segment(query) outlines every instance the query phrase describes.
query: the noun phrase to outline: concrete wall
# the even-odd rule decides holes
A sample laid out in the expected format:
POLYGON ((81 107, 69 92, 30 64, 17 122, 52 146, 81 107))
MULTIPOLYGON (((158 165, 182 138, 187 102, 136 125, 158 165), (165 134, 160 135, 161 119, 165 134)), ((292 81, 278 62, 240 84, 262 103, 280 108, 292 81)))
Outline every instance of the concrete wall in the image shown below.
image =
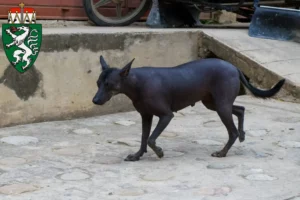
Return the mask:
POLYGON ((118 67, 122 67, 133 58, 136 58, 133 64, 133 67, 149 65, 154 66, 171 66, 180 64, 197 58, 198 50, 198 34, 195 32, 178 31, 180 32, 166 31, 168 32, 112 33, 66 33, 44 32, 41 50, 33 68, 23 74, 16 71, 9 63, 3 51, 2 42, 0 48, 0 127, 8 126, 12 125, 53 120, 71 119, 77 117, 82 117, 98 115, 121 111, 126 111, 134 109, 129 99, 123 95, 119 95, 113 98, 105 106, 93 106, 92 99, 97 89, 96 82, 100 72, 99 56, 103 55, 106 60, 111 66, 118 67))

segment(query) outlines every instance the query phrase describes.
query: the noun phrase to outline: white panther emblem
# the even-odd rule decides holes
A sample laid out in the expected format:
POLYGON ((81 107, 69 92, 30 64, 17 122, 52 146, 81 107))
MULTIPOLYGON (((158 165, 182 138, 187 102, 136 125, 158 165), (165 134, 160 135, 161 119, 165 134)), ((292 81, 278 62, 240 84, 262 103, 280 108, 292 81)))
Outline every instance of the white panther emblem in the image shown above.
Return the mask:
POLYGON ((37 52, 38 54, 38 35, 32 35, 32 33, 37 32, 35 33, 39 32, 35 29, 31 30, 31 32, 28 26, 22 26, 14 29, 13 33, 11 31, 9 28, 5 30, 7 34, 8 34, 13 38, 13 42, 9 44, 6 45, 7 48, 10 48, 12 46, 16 46, 20 49, 14 51, 13 56, 15 59, 15 61, 11 62, 15 65, 21 61, 25 61, 26 65, 22 67, 24 71, 30 64, 32 59, 28 58, 32 55, 36 55, 37 52), (18 31, 25 31, 21 34, 17 36, 14 33, 18 31), (29 46, 26 46, 25 42, 24 42, 27 38, 28 36, 27 45, 29 46), (23 56, 22 57, 19 55, 23 54, 23 56), (30 35, 29 32, 29 30, 30 31, 30 35))

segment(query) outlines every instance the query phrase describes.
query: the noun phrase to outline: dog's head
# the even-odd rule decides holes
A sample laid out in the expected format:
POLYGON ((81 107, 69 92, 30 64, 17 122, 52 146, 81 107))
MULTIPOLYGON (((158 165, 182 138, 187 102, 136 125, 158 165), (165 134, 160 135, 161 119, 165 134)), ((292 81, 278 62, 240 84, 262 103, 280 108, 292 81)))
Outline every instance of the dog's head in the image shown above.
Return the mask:
POLYGON ((102 71, 98 79, 97 84, 98 90, 93 99, 93 103, 97 105, 102 105, 106 103, 108 101, 115 95, 120 93, 122 89, 124 81, 129 74, 131 68, 132 62, 133 64, 134 59, 126 65, 122 69, 114 68, 110 68, 109 66, 104 59, 103 56, 100 56, 100 63, 102 70, 102 71))

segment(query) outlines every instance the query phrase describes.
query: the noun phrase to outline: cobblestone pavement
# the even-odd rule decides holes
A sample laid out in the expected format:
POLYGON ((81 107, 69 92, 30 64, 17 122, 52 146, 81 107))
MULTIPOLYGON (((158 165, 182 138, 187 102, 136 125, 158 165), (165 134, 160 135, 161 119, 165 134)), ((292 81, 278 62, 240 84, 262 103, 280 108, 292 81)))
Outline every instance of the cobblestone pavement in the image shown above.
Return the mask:
MULTIPOLYGON (((125 199, 154 200, 212 200, 300 200, 300 105, 272 100, 260 100, 245 95, 237 98, 236 104, 246 106, 245 122, 246 138, 245 142, 241 143, 237 140, 233 147, 225 158, 216 158, 209 156, 213 152, 221 149, 228 138, 225 128, 216 113, 208 110, 200 103, 179 112, 158 140, 157 144, 163 148, 166 156, 161 159, 157 158, 151 149, 139 162, 126 162, 122 160, 128 155, 138 150, 140 144, 141 130, 141 120, 137 112, 122 113, 92 118, 31 124, 0 129, 0 200, 87 200, 125 199)), ((154 118, 153 128, 158 121, 154 118)))

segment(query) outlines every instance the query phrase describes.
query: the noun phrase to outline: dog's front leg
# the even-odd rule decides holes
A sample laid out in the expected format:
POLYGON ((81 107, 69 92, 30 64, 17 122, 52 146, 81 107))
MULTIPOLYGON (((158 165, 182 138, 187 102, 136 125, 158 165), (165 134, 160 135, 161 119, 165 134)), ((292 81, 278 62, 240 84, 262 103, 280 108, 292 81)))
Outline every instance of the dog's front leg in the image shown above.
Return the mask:
POLYGON ((139 150, 139 151, 134 154, 129 154, 125 160, 126 161, 137 161, 141 158, 146 151, 147 153, 147 141, 149 137, 151 129, 152 122, 153 116, 154 115, 143 114, 141 114, 142 120, 142 131, 141 146, 139 150))
POLYGON ((173 113, 169 113, 171 114, 164 115, 160 117, 159 116, 159 121, 157 125, 149 139, 148 142, 149 147, 154 151, 159 158, 162 158, 164 156, 162 148, 161 148, 158 146, 156 146, 156 140, 162 132, 168 125, 174 116, 174 114, 173 113))

